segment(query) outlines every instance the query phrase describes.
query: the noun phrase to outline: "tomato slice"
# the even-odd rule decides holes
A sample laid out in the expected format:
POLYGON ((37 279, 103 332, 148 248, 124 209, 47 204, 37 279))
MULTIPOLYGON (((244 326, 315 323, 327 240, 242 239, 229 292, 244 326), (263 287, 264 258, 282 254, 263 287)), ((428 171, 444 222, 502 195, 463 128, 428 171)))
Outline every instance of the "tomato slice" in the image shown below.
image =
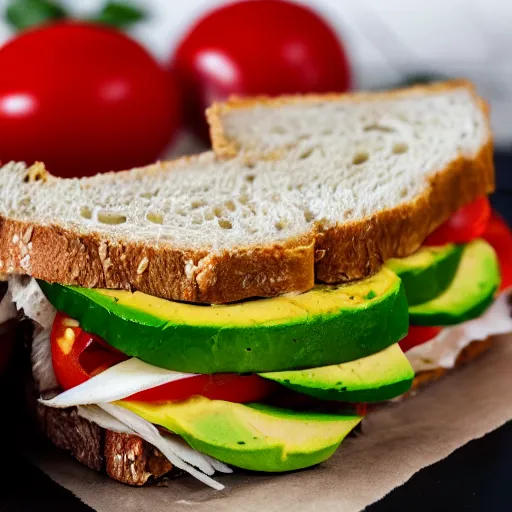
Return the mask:
POLYGON ((481 237, 488 225, 491 214, 491 208, 490 203, 487 197, 482 197, 463 207, 456 211, 451 217, 428 236, 423 245, 444 245, 448 243, 466 243, 476 238, 481 237))
POLYGON ((134 401, 157 402, 183 400, 195 395, 200 395, 213 400, 221 400, 239 403, 246 403, 261 400, 275 391, 277 386, 272 382, 253 374, 249 375, 227 374, 214 374, 212 375, 199 375, 170 383, 134 394, 125 400, 134 401))
POLYGON ((128 358, 127 356, 106 344, 102 339, 81 329, 76 321, 61 313, 57 313, 52 327, 51 340, 52 363, 57 380, 63 389, 69 389, 81 384, 102 371, 128 358))
MULTIPOLYGON (((95 375, 128 358, 125 354, 111 347, 102 339, 81 329, 76 321, 61 313, 58 313, 53 324, 51 335, 52 362, 57 379, 61 387, 66 390, 83 383, 95 375)), ((240 403, 244 403, 261 400, 275 391, 280 386, 257 375, 216 374, 212 375, 200 375, 162 385, 135 394, 125 399, 150 402, 183 400, 195 395, 201 395, 213 400, 222 400, 240 403)))
POLYGON ((404 353, 405 352, 416 346, 424 343, 432 339, 440 333, 442 329, 441 327, 436 327, 414 326, 410 325, 408 335, 400 341, 399 344, 404 353))
POLYGON ((482 236, 495 250, 499 261, 502 278, 500 291, 512 286, 512 233, 506 222, 497 212, 493 211, 488 225, 486 230, 482 236))

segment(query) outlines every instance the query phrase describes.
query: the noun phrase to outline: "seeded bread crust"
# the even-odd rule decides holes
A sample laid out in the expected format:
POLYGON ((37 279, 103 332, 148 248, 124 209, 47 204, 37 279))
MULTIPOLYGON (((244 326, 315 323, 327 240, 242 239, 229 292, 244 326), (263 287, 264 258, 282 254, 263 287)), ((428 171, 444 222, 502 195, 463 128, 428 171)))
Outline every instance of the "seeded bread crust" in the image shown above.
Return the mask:
POLYGON ((112 242, 96 233, 85 235, 57 226, 24 223, 10 219, 0 218, 0 259, 9 273, 26 274, 46 281, 92 288, 103 288, 137 290, 154 296, 197 303, 226 303, 254 296, 276 296, 284 293, 306 291, 314 286, 314 262, 315 252, 313 236, 290 240, 285 244, 266 247, 245 249, 241 248, 234 252, 211 254, 205 251, 184 250, 167 246, 156 247, 142 243, 128 242, 112 242))

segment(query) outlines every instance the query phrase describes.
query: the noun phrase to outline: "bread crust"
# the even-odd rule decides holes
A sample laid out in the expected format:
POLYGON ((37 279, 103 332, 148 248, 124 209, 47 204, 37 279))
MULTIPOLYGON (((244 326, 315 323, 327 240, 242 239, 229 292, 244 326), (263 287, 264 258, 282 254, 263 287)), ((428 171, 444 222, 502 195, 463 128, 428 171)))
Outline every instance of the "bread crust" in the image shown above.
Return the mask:
MULTIPOLYGON (((315 281, 334 283, 364 278, 377 271, 388 258, 407 256, 417 250, 428 235, 460 207, 495 190, 491 136, 474 158, 462 155, 432 177, 424 193, 409 202, 394 208, 383 210, 362 220, 326 227, 318 223, 302 236, 274 245, 238 247, 218 252, 209 252, 205 249, 185 249, 168 245, 149 245, 143 242, 113 241, 98 233, 82 234, 76 231, 52 225, 32 224, 0 217, 0 272, 27 274, 43 280, 76 286, 136 290, 163 298, 198 303, 228 303, 252 297, 271 297, 286 293, 303 292, 312 288, 315 281)), ((236 142, 226 138, 222 128, 222 114, 234 108, 242 108, 256 102, 273 106, 291 102, 324 101, 369 101, 467 86, 488 118, 488 107, 476 94, 472 85, 462 80, 389 92, 343 95, 321 95, 295 96, 278 98, 234 99, 225 104, 215 104, 208 112, 214 148, 220 157, 229 157, 238 153, 236 142)), ((41 178, 40 164, 36 173, 41 178)))
POLYGON ((314 287, 314 235, 308 235, 290 240, 283 244, 210 253, 204 250, 185 250, 166 245, 156 247, 140 242, 113 242, 97 233, 85 235, 58 226, 33 224, 0 217, 0 261, 8 273, 27 274, 46 281, 92 288, 103 288, 137 290, 154 296, 197 303, 226 303, 256 296, 275 296, 290 292, 301 292, 314 287))
MULTIPOLYGON (((482 341, 474 341, 464 348, 459 354, 455 362, 454 369, 465 365, 478 358, 490 349, 493 343, 492 339, 490 337, 482 341)), ((453 369, 439 368, 434 369, 417 373, 413 381, 411 388, 404 396, 407 396, 430 383, 440 379, 453 369)))
POLYGON ((59 409, 51 408, 38 403, 37 412, 39 423, 44 433, 55 446, 68 452, 79 462, 94 470, 105 473, 113 479, 122 483, 133 486, 141 486, 162 477, 172 471, 173 467, 161 452, 138 436, 115 432, 103 428, 79 416, 75 408, 59 409))

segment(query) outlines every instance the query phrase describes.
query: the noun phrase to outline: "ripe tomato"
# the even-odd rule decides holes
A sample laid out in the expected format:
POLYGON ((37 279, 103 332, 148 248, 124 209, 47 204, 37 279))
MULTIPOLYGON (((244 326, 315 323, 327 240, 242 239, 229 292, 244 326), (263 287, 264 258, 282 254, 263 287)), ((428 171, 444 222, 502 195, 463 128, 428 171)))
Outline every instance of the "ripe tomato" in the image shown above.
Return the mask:
POLYGON ((63 389, 69 389, 83 383, 102 371, 128 358, 126 355, 107 345, 102 339, 83 330, 78 326, 77 322, 62 313, 58 313, 52 326, 51 341, 52 363, 57 380, 63 389))
POLYGON ((53 174, 64 176, 88 175, 104 171, 124 169, 153 162, 167 145, 177 129, 179 117, 179 103, 174 85, 165 70, 137 43, 118 31, 93 24, 73 22, 64 22, 27 31, 0 48, 0 160, 42 161, 53 174))
POLYGON ((512 286, 512 234, 506 222, 493 210, 491 218, 486 230, 482 236, 488 243, 492 245, 499 259, 502 281, 500 291, 512 286))
POLYGON ((124 400, 135 401, 156 402, 182 400, 195 395, 200 395, 213 400, 221 400, 238 403, 256 402, 266 397, 276 390, 278 385, 255 374, 248 375, 228 374, 215 374, 211 375, 199 375, 167 384, 132 395, 124 400))
POLYGON ((172 71, 176 73, 184 94, 187 99, 188 120, 200 135, 208 135, 203 111, 214 101, 226 99, 229 95, 278 95, 288 93, 327 92, 346 91, 350 85, 350 73, 346 55, 340 42, 330 26, 318 15, 307 7, 283 0, 251 0, 232 3, 209 12, 196 23, 180 42, 170 64, 172 71))
POLYGON ((443 245, 449 243, 465 243, 482 236, 489 222, 491 211, 490 203, 488 197, 482 197, 463 207, 456 211, 451 217, 428 236, 423 245, 443 245))
POLYGON ((442 329, 441 327, 434 327, 414 326, 410 325, 408 335, 400 341, 399 345, 404 353, 405 352, 416 346, 426 342, 438 335, 442 329))
MULTIPOLYGON (((95 375, 124 360, 129 359, 126 355, 111 347, 98 336, 88 333, 80 328, 75 321, 62 313, 58 313, 53 324, 51 336, 52 361, 57 380, 63 389, 69 389, 83 383, 95 375)), ((182 400, 195 395, 201 395, 213 400, 222 400, 240 403, 258 401, 272 393, 279 385, 255 375, 216 374, 214 375, 199 375, 166 384, 134 394, 125 399, 150 402, 177 400, 182 400)))

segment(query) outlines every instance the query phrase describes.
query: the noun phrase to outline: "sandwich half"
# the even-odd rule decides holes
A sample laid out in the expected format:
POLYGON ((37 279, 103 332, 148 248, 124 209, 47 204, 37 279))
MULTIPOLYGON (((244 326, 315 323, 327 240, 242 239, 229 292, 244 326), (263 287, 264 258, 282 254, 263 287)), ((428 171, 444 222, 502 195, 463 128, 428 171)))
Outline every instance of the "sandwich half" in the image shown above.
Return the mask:
MULTIPOLYGON (((214 151, 172 162, 84 179, 62 179, 51 176, 41 164, 12 163, 0 169, 0 271, 8 274, 12 300, 34 323, 32 361, 41 421, 49 437, 84 463, 126 483, 138 486, 173 471, 185 471, 215 488, 223 488, 211 475, 239 469, 281 473, 325 462, 363 418, 367 404, 386 402, 411 391, 415 372, 403 350, 414 346, 408 324, 440 334, 458 329, 471 336, 470 323, 506 304, 495 299, 501 285, 500 259, 489 241, 490 210, 486 196, 494 189, 491 136, 486 106, 467 82, 454 82, 384 93, 245 100, 214 106, 210 112, 214 151), (457 229, 461 217, 467 230, 457 229)), ((458 343, 455 360, 476 352, 458 343)))

